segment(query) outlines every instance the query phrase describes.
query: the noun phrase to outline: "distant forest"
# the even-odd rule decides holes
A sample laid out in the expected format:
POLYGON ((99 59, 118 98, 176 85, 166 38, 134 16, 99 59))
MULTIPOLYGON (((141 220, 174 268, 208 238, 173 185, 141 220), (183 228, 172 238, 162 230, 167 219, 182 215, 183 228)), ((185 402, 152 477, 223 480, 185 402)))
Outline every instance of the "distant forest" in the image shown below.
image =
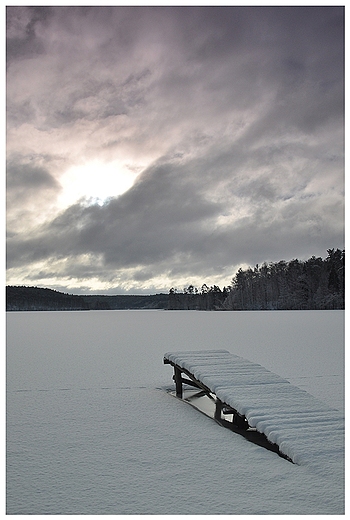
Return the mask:
POLYGON ((328 256, 324 260, 320 257, 312 257, 306 261, 302 261, 295 259, 288 262, 282 260, 276 263, 266 263, 245 270, 239 269, 229 286, 222 289, 216 285, 209 287, 205 284, 199 289, 191 285, 180 292, 173 288, 169 291, 169 309, 224 310, 294 310, 345 309, 345 251, 337 249, 327 249, 328 256))
POLYGON ((6 286, 6 307, 7 311, 42 311, 47 310, 51 311, 94 310, 154 309, 168 309, 168 294, 159 294, 147 296, 139 295, 92 295, 84 296, 68 294, 45 288, 18 286, 6 286))
POLYGON ((183 310, 298 310, 345 309, 345 251, 337 249, 327 249, 328 256, 324 260, 320 257, 312 257, 306 261, 294 260, 259 265, 245 270, 239 269, 229 286, 221 288, 215 285, 211 286, 204 284, 199 288, 190 285, 180 291, 171 287, 169 294, 141 295, 73 295, 46 288, 19 286, 6 286, 6 311, 75 310, 156 309, 183 310))

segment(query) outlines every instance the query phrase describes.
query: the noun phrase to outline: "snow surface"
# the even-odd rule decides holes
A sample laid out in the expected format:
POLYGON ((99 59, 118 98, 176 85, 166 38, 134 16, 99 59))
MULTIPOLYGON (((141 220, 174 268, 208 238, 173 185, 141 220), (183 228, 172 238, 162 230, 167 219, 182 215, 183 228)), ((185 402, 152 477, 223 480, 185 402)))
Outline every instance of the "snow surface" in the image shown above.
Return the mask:
POLYGON ((341 470, 344 457, 344 436, 345 422, 344 417, 338 410, 330 408, 306 392, 291 384, 286 380, 257 364, 223 350, 208 350, 206 351, 184 351, 164 354, 164 358, 189 371, 198 380, 202 382, 224 403, 234 408, 248 420, 249 425, 265 435, 269 441, 278 445, 281 451, 297 464, 311 464, 323 473, 326 466, 332 465, 333 472, 338 462, 341 470))
MULTIPOLYGON (((168 393, 174 389, 171 366, 163 364, 164 351, 223 349, 262 365, 331 406, 342 411, 344 399, 344 311, 199 312, 191 311, 78 311, 72 312, 7 312, 7 513, 25 515, 72 514, 155 514, 160 515, 201 514, 344 514, 344 474, 340 469, 342 461, 335 457, 334 468, 324 459, 318 468, 310 462, 302 465, 294 464, 230 431, 168 393)), ((326 427, 323 438, 334 436, 334 429, 326 427)))

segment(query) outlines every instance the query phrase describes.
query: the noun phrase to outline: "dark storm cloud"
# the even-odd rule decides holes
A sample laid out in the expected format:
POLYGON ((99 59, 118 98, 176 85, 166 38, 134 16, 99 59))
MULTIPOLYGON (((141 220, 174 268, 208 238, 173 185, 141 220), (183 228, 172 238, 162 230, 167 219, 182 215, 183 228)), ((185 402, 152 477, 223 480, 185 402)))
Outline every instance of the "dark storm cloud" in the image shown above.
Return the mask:
POLYGON ((8 176, 9 222, 18 222, 8 244, 9 267, 28 270, 27 276, 58 277, 114 281, 114 271, 124 271, 124 278, 156 285, 157 275, 170 280, 179 277, 222 275, 228 284, 233 269, 242 264, 325 254, 327 247, 343 247, 343 168, 344 73, 343 68, 343 7, 96 7, 8 8, 8 93, 9 153, 14 157, 36 156, 34 162, 9 163, 8 176), (33 194, 36 190, 60 193, 58 168, 85 158, 110 160, 114 154, 125 154, 131 171, 143 171, 130 191, 99 206, 86 200, 49 215, 44 222, 26 228, 28 214, 24 213, 21 233, 15 194, 33 194), (37 274, 29 266, 42 262, 37 274))
POLYGON ((55 189, 59 189, 59 185, 52 175, 44 168, 39 166, 36 166, 25 161, 24 162, 19 158, 11 159, 7 162, 7 185, 10 191, 13 189, 26 190, 55 189))
POLYGON ((44 52, 45 46, 43 42, 36 32, 36 27, 40 24, 45 23, 48 19, 51 13, 50 8, 44 7, 23 7, 14 9, 7 7, 7 29, 6 55, 8 65, 11 61, 20 58, 28 58, 44 52))
MULTIPOLYGON (((49 202, 61 189, 60 185, 45 167, 36 164, 44 159, 43 158, 23 157, 17 155, 9 158, 7 162, 6 169, 7 206, 12 210, 8 211, 7 222, 7 231, 9 236, 18 231, 18 221, 25 220, 29 222, 33 220, 41 221, 40 213, 45 214, 45 207, 49 202)), ((19 229, 22 227, 19 223, 19 229)))
POLYGON ((21 242, 17 245, 15 253, 11 253, 11 245, 9 245, 9 263, 27 253, 27 261, 39 260, 59 255, 76 255, 88 253, 103 255, 105 264, 110 264, 116 267, 136 266, 168 259, 180 249, 185 246, 192 248, 191 244, 195 244, 207 220, 220 211, 220 206, 205 200, 199 196, 195 199, 190 185, 183 172, 177 172, 175 168, 167 164, 150 169, 134 187, 118 199, 112 199, 103 206, 95 205, 76 204, 42 228, 37 237, 28 240, 25 245, 21 242))

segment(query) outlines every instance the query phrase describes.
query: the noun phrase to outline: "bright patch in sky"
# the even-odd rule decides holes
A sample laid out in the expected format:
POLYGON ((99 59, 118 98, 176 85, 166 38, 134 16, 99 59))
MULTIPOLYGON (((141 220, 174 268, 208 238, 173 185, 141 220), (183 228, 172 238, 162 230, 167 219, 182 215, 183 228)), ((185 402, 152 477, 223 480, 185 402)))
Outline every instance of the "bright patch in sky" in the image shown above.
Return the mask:
POLYGON ((107 163, 96 160, 80 165, 72 166, 60 177, 60 183, 62 187, 62 191, 59 197, 59 204, 64 207, 71 205, 81 198, 91 199, 101 205, 110 197, 114 197, 122 194, 128 190, 133 184, 138 173, 129 169, 118 161, 107 163))

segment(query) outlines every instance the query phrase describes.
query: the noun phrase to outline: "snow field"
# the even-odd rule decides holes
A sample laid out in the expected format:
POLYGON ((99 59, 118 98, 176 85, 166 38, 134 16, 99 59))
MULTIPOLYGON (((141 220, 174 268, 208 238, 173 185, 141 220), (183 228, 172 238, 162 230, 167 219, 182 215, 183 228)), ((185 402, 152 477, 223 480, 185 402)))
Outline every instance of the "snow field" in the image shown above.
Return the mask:
MULTIPOLYGON (((337 456, 333 461, 316 456, 319 463, 293 464, 222 427, 190 406, 169 395, 168 390, 173 389, 172 367, 162 364, 165 351, 190 350, 203 351, 217 346, 262 365, 287 379, 301 380, 306 389, 327 403, 342 408, 343 312, 291 312, 203 313, 187 311, 91 311, 87 312, 7 313, 7 429, 7 502, 8 514, 110 514, 206 515, 231 514, 344 514, 344 477, 337 456)), ((305 415, 311 418, 318 414, 316 410, 305 415)))

